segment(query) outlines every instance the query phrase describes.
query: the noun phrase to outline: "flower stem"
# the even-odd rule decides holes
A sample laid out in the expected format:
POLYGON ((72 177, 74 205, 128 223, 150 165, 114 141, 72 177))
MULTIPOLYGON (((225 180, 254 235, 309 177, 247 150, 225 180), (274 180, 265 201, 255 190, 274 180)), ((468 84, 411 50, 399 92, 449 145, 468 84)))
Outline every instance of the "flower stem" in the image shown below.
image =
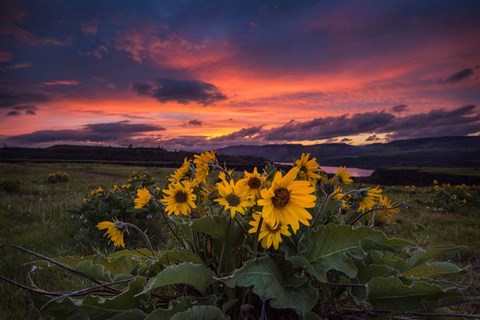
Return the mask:
POLYGON ((140 233, 141 237, 142 236, 146 243, 148 248, 152 253, 155 259, 158 259, 156 252, 153 248, 153 247, 148 237, 144 231, 143 231, 135 225, 130 223, 122 222, 128 227, 130 227, 140 233))
POLYGON ((311 225, 311 228, 314 228, 318 222, 321 214, 322 214, 325 208, 327 203, 330 198, 330 195, 326 195, 322 200, 322 202, 316 215, 311 225))
POLYGON ((255 260, 257 256, 258 244, 259 240, 259 236, 262 224, 263 224, 263 218, 264 217, 260 216, 260 220, 259 220, 257 229, 255 234, 254 243, 254 248, 253 257, 255 260))
POLYGON ((232 220, 233 219, 229 218, 225 239, 223 243, 220 257, 219 262, 217 273, 217 275, 220 275, 221 269, 222 271, 223 263, 224 252, 225 250, 226 244, 228 237, 232 221, 232 220))

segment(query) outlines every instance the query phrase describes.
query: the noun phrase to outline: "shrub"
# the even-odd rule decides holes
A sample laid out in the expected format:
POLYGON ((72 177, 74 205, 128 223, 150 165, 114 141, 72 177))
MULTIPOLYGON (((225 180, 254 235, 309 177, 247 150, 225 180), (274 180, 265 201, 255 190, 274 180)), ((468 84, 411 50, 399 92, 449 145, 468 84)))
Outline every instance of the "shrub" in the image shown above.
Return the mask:
POLYGON ((60 171, 57 172, 49 174, 47 180, 48 183, 54 184, 58 183, 67 182, 69 181, 69 176, 66 172, 60 171))
POLYGON ((443 275, 459 273, 463 270, 449 262, 431 262, 434 258, 457 249, 453 247, 421 248, 409 241, 388 238, 380 229, 395 223, 401 204, 394 204, 383 195, 380 187, 356 189, 349 185, 352 179, 343 167, 330 179, 319 167, 315 159, 304 153, 286 173, 271 166, 262 171, 245 172, 241 179, 234 179, 232 171, 220 166, 213 152, 205 152, 185 162, 169 179, 170 183, 160 196, 152 186, 136 189, 135 208, 158 208, 159 213, 154 219, 161 219, 171 232, 171 240, 159 251, 152 244, 146 232, 132 223, 118 219, 102 221, 96 226, 107 234, 115 247, 124 248, 133 234, 141 235, 147 249, 121 250, 107 256, 99 254, 85 257, 62 257, 53 262, 35 262, 37 268, 60 267, 96 281, 91 287, 53 297, 42 291, 32 293, 34 303, 44 317, 55 319, 75 318, 156 319, 313 319, 360 317, 433 316, 450 312, 448 307, 469 301, 462 288, 442 279, 443 275))

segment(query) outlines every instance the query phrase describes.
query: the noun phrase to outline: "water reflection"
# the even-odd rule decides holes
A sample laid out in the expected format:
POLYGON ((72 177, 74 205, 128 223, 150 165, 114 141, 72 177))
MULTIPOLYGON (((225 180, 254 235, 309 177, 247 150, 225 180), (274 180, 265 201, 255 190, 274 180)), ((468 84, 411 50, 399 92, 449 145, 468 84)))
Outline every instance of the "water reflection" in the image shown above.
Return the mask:
MULTIPOLYGON (((347 171, 351 176, 356 177, 367 177, 371 175, 374 171, 375 170, 363 169, 359 168, 347 167, 347 171)), ((327 166, 320 166, 325 172, 329 174, 333 174, 336 173, 339 167, 327 166)), ((276 162, 276 164, 280 165, 291 166, 294 164, 290 162, 276 162)))

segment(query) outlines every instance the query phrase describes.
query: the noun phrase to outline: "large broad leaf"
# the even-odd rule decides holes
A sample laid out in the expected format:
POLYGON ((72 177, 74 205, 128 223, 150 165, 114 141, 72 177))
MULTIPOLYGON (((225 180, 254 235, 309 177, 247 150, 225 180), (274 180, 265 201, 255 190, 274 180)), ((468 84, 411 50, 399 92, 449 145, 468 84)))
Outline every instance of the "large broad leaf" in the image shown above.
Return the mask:
POLYGON ((253 286, 252 291, 264 301, 270 300, 270 305, 275 308, 289 308, 294 309, 300 314, 305 311, 312 309, 316 302, 318 297, 318 291, 307 282, 305 278, 301 278, 295 275, 290 265, 284 260, 273 261, 269 256, 265 256, 259 259, 247 261, 243 267, 237 270, 230 276, 218 279, 231 288, 238 287, 248 287, 253 286))
POLYGON ((162 271, 165 266, 187 262, 198 264, 204 264, 203 260, 199 256, 194 253, 190 251, 174 249, 173 250, 169 250, 162 252, 157 261, 150 267, 150 271, 156 274, 162 271))
MULTIPOLYGON (((463 247, 453 246, 440 246, 438 247, 433 247, 424 249, 422 248, 416 248, 402 253, 401 255, 389 252, 383 252, 376 250, 371 250, 369 253, 369 259, 375 264, 388 266, 407 274, 411 269, 417 269, 418 276, 413 274, 410 275, 419 277, 419 273, 422 272, 428 277, 426 273, 428 266, 424 265, 429 261, 435 258, 456 252, 463 247)), ((448 267, 447 265, 441 266, 434 266, 438 272, 440 267, 445 271, 447 271, 447 267, 451 272, 446 272, 448 273, 461 271, 450 264, 448 267)), ((435 270, 431 270, 430 273, 435 273, 435 270)))
MULTIPOLYGON (((83 257, 73 257, 69 256, 57 258, 56 261, 66 265, 84 274, 93 279, 109 282, 119 280, 131 278, 132 275, 147 275, 148 269, 154 261, 148 258, 152 255, 147 249, 140 249, 138 250, 122 250, 114 253, 106 257, 100 254, 83 257)), ((42 260, 31 263, 38 267, 59 268, 47 261, 42 260)))
POLYGON ((329 224, 331 225, 322 226, 317 229, 306 232, 299 242, 299 249, 296 255, 287 254, 287 259, 297 267, 304 267, 321 282, 328 282, 326 274, 329 270, 337 270, 345 274, 351 278, 355 278, 357 274, 357 268, 351 258, 362 259, 365 255, 364 250, 370 250, 374 248, 385 250, 399 251, 407 247, 416 246, 408 241, 387 238, 383 232, 366 227, 354 228, 353 226, 329 224))
POLYGON ((174 315, 170 320, 226 320, 228 319, 222 311, 222 310, 215 306, 195 306, 185 311, 181 312, 174 315))
MULTIPOLYGON (((136 276, 129 284, 127 289, 122 293, 112 298, 106 298, 95 296, 87 296, 84 298, 77 298, 65 297, 54 301, 45 306, 42 312, 42 316, 51 319, 86 319, 99 320, 112 318, 117 315, 119 317, 115 319, 134 319, 133 316, 143 316, 137 319, 143 319, 146 315, 144 311, 140 310, 144 306, 143 297, 135 296, 142 291, 145 284, 145 277, 136 276)), ((39 309, 49 302, 50 298, 42 295, 32 294, 32 299, 36 307, 39 309)))
POLYGON ((210 306, 215 305, 217 299, 215 295, 212 295, 206 298, 190 297, 181 297, 174 300, 170 301, 168 309, 158 309, 149 314, 145 320, 171 320, 176 314, 187 310, 195 306, 210 306))
POLYGON ((184 284, 191 285, 203 294, 208 286, 215 282, 213 271, 207 268, 202 264, 184 263, 169 266, 164 269, 148 282, 143 291, 142 294, 163 286, 177 284, 184 284))
POLYGON ((405 272, 404 275, 408 277, 423 278, 431 278, 441 276, 448 274, 461 272, 463 270, 454 264, 446 262, 435 262, 431 263, 425 263, 420 265, 405 272))
POLYGON ((398 277, 392 276, 387 278, 379 277, 374 278, 367 283, 367 299, 375 308, 384 310, 399 311, 416 311, 425 309, 424 304, 429 301, 437 301, 441 299, 457 297, 461 297, 462 295, 457 288, 453 286, 449 288, 432 283, 420 280, 405 280, 402 282, 398 277))
POLYGON ((227 241, 227 243, 235 247, 240 245, 242 242, 244 237, 243 235, 243 231, 239 225, 234 221, 231 222, 230 229, 227 236, 227 231, 229 222, 227 217, 221 216, 207 216, 196 220, 191 223, 190 228, 197 231, 207 234, 219 240, 223 241, 227 241))

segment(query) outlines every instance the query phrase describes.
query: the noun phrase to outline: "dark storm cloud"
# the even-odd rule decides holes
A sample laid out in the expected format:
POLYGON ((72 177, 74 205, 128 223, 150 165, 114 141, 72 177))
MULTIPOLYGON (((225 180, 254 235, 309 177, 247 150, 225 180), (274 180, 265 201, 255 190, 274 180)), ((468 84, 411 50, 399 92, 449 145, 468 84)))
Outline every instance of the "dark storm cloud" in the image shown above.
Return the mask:
POLYGON ((336 117, 317 118, 310 121, 302 122, 291 121, 283 126, 266 131, 261 136, 266 140, 294 140, 298 141, 305 140, 316 140, 332 138, 340 136, 353 135, 366 132, 371 132, 377 129, 385 126, 390 123, 395 119, 394 115, 384 112, 370 112, 366 113, 361 113, 353 114, 350 118, 347 114, 336 117))
POLYGON ((441 109, 433 110, 427 113, 414 114, 406 117, 398 118, 390 124, 382 128, 379 132, 392 132, 389 136, 390 139, 410 138, 459 135, 465 135, 480 132, 480 116, 475 105, 467 105, 451 110, 447 110, 441 109))
POLYGON ((9 137, 9 140, 13 142, 30 144, 31 143, 44 143, 67 142, 108 142, 113 143, 117 142, 130 141, 133 136, 147 132, 160 131, 165 130, 164 128, 156 125, 137 123, 131 123, 128 121, 121 121, 119 122, 111 123, 89 124, 85 125, 80 129, 58 130, 41 130, 26 134, 18 135, 9 137))
POLYGON ((135 83, 133 86, 133 90, 138 94, 152 97, 161 102, 169 102, 174 101, 183 104, 188 104, 192 102, 195 102, 205 106, 214 104, 219 101, 227 99, 227 98, 215 85, 197 80, 186 80, 164 79, 159 79, 152 85, 145 83, 135 83))
POLYGON ((16 116, 20 116, 21 114, 21 112, 17 111, 12 111, 8 112, 5 116, 5 117, 16 116))
POLYGON ((456 83, 463 80, 467 79, 473 76, 474 72, 473 68, 466 68, 454 74, 453 74, 443 81, 446 83, 456 83))
POLYGON ((264 125, 260 125, 258 126, 254 126, 241 129, 230 134, 210 139, 213 141, 234 141, 238 139, 252 138, 254 136, 261 132, 262 129, 264 125))
POLYGON ((119 122, 110 123, 106 123, 88 124, 83 127, 91 132, 100 133, 115 133, 119 134, 124 133, 136 133, 154 131, 161 131, 166 129, 156 125, 149 124, 135 123, 131 123, 128 121, 121 121, 119 122))
POLYGON ((372 135, 368 137, 364 140, 367 142, 372 142, 381 140, 380 138, 375 135, 372 135))
POLYGON ((202 126, 202 121, 194 119, 192 121, 191 119, 188 123, 188 125, 195 126, 202 126))
POLYGON ((400 113, 406 111, 408 111, 408 106, 404 104, 400 104, 402 105, 399 105, 392 107, 392 111, 395 113, 400 113))
POLYGON ((50 101, 50 97, 42 93, 24 92, 0 91, 0 108, 14 108, 24 104, 34 104, 46 102, 50 101))
POLYGON ((475 105, 467 105, 450 110, 438 109, 425 113, 414 114, 403 117, 399 117, 385 112, 358 113, 351 116, 345 115, 334 117, 319 118, 304 122, 291 121, 285 125, 258 133, 258 138, 268 141, 315 140, 334 138, 339 136, 352 135, 374 132, 375 134, 368 137, 366 141, 376 141, 376 134, 387 133, 390 139, 398 139, 443 136, 466 135, 480 132, 480 116, 475 105))

